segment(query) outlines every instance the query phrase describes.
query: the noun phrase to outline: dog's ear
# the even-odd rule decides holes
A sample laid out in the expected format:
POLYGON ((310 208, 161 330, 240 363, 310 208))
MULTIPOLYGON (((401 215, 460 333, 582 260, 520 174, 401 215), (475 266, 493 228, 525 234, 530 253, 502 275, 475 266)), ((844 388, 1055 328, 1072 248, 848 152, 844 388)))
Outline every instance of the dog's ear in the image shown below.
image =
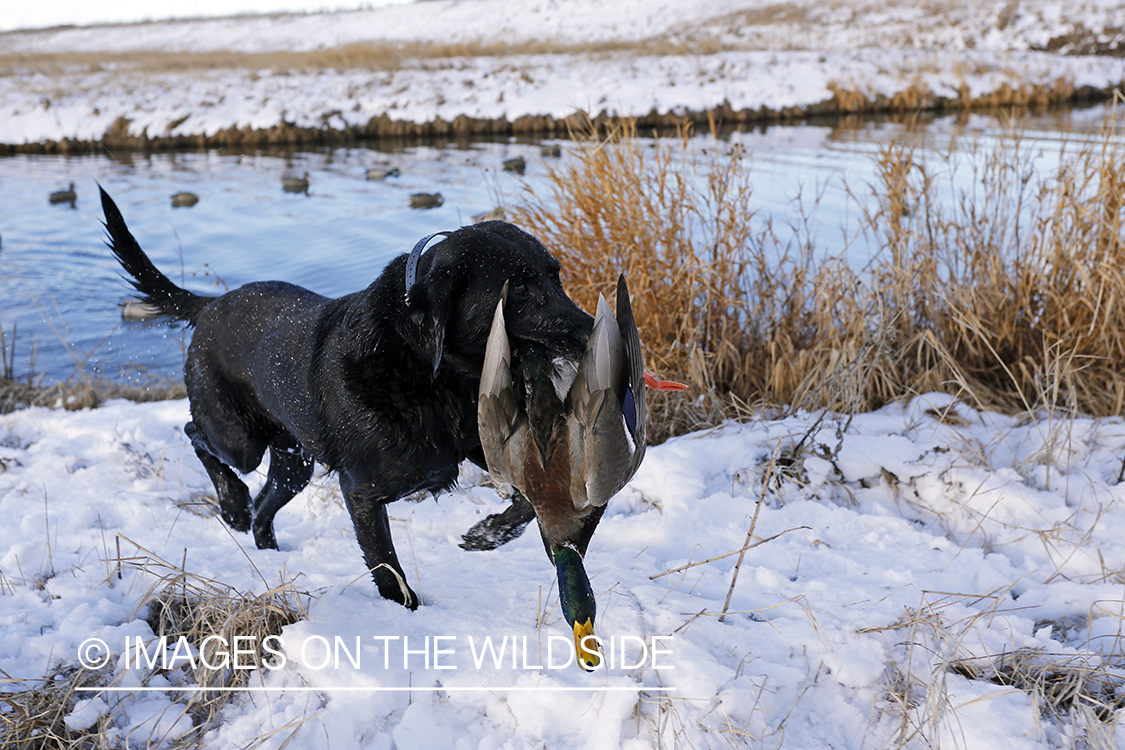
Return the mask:
POLYGON ((406 307, 396 326, 397 331, 415 352, 433 365, 433 377, 436 377, 442 360, 445 332, 449 314, 453 284, 450 269, 435 261, 423 277, 417 280, 408 292, 406 307))

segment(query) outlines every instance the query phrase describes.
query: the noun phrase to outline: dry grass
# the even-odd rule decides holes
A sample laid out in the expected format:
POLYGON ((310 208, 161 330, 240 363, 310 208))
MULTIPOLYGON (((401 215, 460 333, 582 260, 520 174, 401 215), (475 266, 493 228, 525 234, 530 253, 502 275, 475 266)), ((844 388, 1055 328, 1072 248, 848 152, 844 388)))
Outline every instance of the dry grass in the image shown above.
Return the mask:
MULTIPOLYGON (((0 76, 28 71, 46 74, 77 70, 100 71, 120 67, 149 72, 225 69, 290 71, 347 70, 390 70, 420 61, 435 63, 453 58, 530 55, 595 55, 620 52, 635 55, 706 55, 729 50, 819 50, 846 25, 855 27, 859 47, 913 48, 922 43, 941 50, 947 43, 934 39, 934 31, 947 28, 949 16, 971 15, 962 44, 976 46, 991 33, 1025 21, 1037 26, 1043 23, 1034 13, 1010 3, 995 16, 974 12, 973 4, 962 2, 935 4, 907 10, 883 3, 858 3, 842 9, 838 3, 814 4, 785 0, 711 17, 705 14, 672 32, 647 38, 585 42, 556 41, 548 36, 515 42, 475 40, 454 43, 425 41, 373 41, 307 51, 274 50, 252 53, 224 51, 188 52, 74 52, 0 55, 0 76)), ((1123 32, 1113 16, 1093 13, 1087 8, 1084 17, 1091 27, 1081 24, 1035 48, 1063 54, 1122 54, 1123 32)), ((214 19, 183 18, 178 23, 205 26, 214 19)), ((260 16, 244 16, 247 23, 256 24, 260 16)), ((293 15, 277 14, 276 19, 294 21, 293 15)))
MULTIPOLYGON (((685 131, 680 149, 664 145, 649 151, 628 127, 613 132, 604 140, 592 137, 582 141, 572 160, 549 170, 553 195, 540 197, 528 188, 525 203, 514 208, 512 220, 527 227, 562 261, 565 286, 581 307, 592 311, 600 292, 612 299, 617 272, 626 274, 650 370, 691 383, 697 394, 720 396, 751 391, 739 352, 745 348, 747 290, 742 282, 755 260, 760 278, 767 279, 768 265, 749 223, 754 214, 747 171, 741 168, 742 152, 704 164, 688 150, 685 131)), ((720 419, 726 404, 655 398, 654 439, 666 437, 669 422, 694 427, 720 419)))
MULTIPOLYGON (((974 595, 922 591, 918 608, 908 608, 898 621, 886 627, 866 629, 860 633, 882 633, 886 639, 888 654, 886 688, 874 705, 875 714, 890 718, 894 725, 886 744, 886 748, 939 747, 943 736, 958 734, 958 711, 974 703, 991 700, 1016 690, 1031 696, 1032 732, 1041 732, 1043 724, 1060 723, 1073 727, 1075 747, 1106 748, 1115 746, 1115 713, 1121 706, 1122 677, 1118 658, 1102 658, 1093 653, 1053 654, 1031 648, 993 654, 979 654, 979 629, 987 629, 993 617, 1002 616, 1011 604, 1010 586, 974 595), (996 689, 976 698, 957 700, 958 688, 948 684, 953 675, 997 685, 996 689)), ((1107 651, 1120 655, 1120 643, 1105 646, 1107 651)))
POLYGON ((73 664, 59 665, 42 678, 34 681, 13 680, 1 673, 5 679, 0 680, 17 684, 22 688, 11 692, 0 692, 0 748, 15 750, 42 750, 111 747, 105 744, 98 744, 97 735, 84 732, 73 732, 65 725, 65 719, 73 710, 76 703, 86 697, 79 694, 79 689, 109 684, 112 677, 113 666, 92 670, 73 664))
POLYGON ((16 378, 17 327, 13 324, 10 334, 0 325, 0 414, 6 414, 16 409, 31 406, 46 406, 75 410, 94 407, 110 399, 125 399, 137 402, 168 400, 186 397, 186 389, 181 381, 163 377, 142 377, 133 384, 116 381, 106 377, 91 377, 86 374, 82 358, 77 355, 68 339, 56 328, 55 333, 66 348, 75 355, 76 373, 66 380, 44 387, 38 383, 35 366, 38 346, 38 337, 32 343, 25 376, 16 378))
POLYGON ((678 41, 669 39, 652 40, 563 43, 541 40, 514 43, 473 41, 456 43, 418 42, 368 42, 303 51, 273 50, 262 52, 245 52, 217 50, 199 52, 150 50, 126 52, 68 52, 0 55, 0 76, 29 72, 44 74, 78 71, 98 72, 123 68, 133 71, 151 73, 222 70, 310 72, 328 70, 355 70, 386 71, 420 63, 441 66, 459 58, 537 55, 595 55, 624 52, 639 56, 650 55, 709 54, 719 51, 722 46, 713 40, 678 41))
POLYGON ((186 390, 182 382, 165 379, 153 379, 151 383, 133 384, 122 383, 106 378, 75 378, 45 387, 40 387, 23 381, 0 377, 0 414, 8 413, 16 409, 31 406, 45 406, 76 410, 95 407, 109 399, 123 399, 139 402, 149 402, 185 398, 186 390))
MULTIPOLYGON (((134 553, 106 561, 111 566, 106 582, 125 577, 125 571, 140 574, 129 578, 149 587, 138 598, 137 612, 147 611, 146 619, 157 638, 165 637, 171 645, 183 636, 201 655, 198 666, 185 662, 167 670, 142 664, 129 667, 134 674, 139 670, 141 686, 158 676, 176 686, 199 686, 202 690, 168 693, 175 701, 165 712, 165 718, 190 717, 191 730, 174 736, 151 735, 152 727, 129 727, 129 692, 93 692, 92 688, 118 686, 124 676, 116 653, 100 670, 68 663, 55 666, 45 677, 33 680, 2 679, 17 689, 0 693, 0 748, 47 750, 81 748, 121 748, 159 745, 185 748, 201 746, 205 734, 221 725, 221 709, 236 697, 234 691, 214 689, 245 686, 255 670, 210 669, 203 666, 203 658, 216 667, 223 662, 216 650, 242 636, 257 644, 306 616, 310 595, 297 589, 292 580, 280 582, 261 593, 237 591, 228 585, 194 574, 135 544, 134 553), (82 700, 100 698, 106 704, 98 719, 89 727, 68 727, 65 720, 82 700), (217 635, 222 641, 204 639, 217 635)), ((260 651, 252 656, 260 668, 266 654, 260 651)), ((259 737, 259 743, 269 739, 272 733, 259 737)), ((145 650, 154 651, 156 644, 148 643, 145 650)), ((277 731, 297 731, 291 725, 277 731)))
POLYGON ((1034 175, 1024 144, 1015 136, 971 166, 973 188, 954 196, 915 155, 913 145, 894 143, 880 147, 872 201, 853 195, 876 256, 862 273, 842 258, 821 258, 798 221, 785 238, 754 209, 748 159, 740 148, 715 141, 702 150, 686 138, 645 143, 626 127, 580 138, 571 160, 549 170, 550 194, 539 195, 529 187, 509 215, 536 235, 563 261, 564 283, 581 306, 592 310, 599 292, 611 297, 616 274, 626 272, 649 367, 663 377, 690 383, 693 396, 651 394, 653 440, 741 416, 754 404, 861 413, 914 393, 945 391, 1009 413, 1040 411, 1066 401, 1072 410, 1093 415, 1119 414, 1125 404, 1125 379, 1116 364, 1125 354, 1125 246, 1121 224, 1125 200, 1125 146, 1112 128, 1066 157, 1055 175, 1034 175))

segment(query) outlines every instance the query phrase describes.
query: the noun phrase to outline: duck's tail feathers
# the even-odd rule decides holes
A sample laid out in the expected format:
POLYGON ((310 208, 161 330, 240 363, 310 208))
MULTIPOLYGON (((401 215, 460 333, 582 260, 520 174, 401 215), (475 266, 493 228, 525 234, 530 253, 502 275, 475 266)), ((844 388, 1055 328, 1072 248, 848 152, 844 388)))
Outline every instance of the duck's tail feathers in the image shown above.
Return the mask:
POLYGON ((107 244, 129 276, 129 281, 142 296, 143 303, 156 307, 163 314, 194 325, 203 309, 214 298, 195 294, 176 285, 154 266, 128 229, 118 207, 102 187, 98 185, 105 219, 104 225, 108 235, 107 244))

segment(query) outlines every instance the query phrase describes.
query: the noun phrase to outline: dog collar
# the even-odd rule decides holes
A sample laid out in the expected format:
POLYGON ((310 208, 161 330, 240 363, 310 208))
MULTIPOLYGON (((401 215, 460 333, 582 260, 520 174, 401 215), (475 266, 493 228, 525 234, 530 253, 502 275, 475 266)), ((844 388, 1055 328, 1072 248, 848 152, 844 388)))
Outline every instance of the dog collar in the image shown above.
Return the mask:
POLYGON ((418 241, 411 251, 407 261, 407 266, 405 278, 405 295, 408 302, 409 298, 409 292, 415 281, 419 259, 426 245, 435 237, 439 235, 448 236, 453 232, 447 231, 440 231, 427 236, 418 241))

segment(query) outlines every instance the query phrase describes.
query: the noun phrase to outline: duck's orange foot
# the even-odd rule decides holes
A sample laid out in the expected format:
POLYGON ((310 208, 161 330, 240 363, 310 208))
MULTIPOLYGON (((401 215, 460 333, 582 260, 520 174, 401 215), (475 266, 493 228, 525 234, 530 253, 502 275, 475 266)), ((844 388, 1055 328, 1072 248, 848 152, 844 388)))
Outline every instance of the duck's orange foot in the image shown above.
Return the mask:
POLYGON ((687 385, 673 381, 660 380, 646 371, 644 375, 646 385, 650 388, 661 391, 681 391, 689 389, 687 385))

